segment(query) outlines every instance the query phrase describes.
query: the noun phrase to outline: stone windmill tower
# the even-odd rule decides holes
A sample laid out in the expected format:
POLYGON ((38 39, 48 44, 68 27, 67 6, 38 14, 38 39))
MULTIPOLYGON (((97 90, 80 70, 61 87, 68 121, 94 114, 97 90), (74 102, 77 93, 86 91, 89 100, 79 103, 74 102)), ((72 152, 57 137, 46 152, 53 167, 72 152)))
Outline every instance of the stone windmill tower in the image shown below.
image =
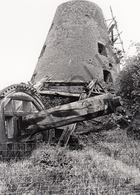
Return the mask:
POLYGON ((69 1, 60 5, 57 9, 49 31, 41 52, 31 80, 32 84, 37 84, 40 80, 44 78, 49 77, 53 80, 69 81, 75 78, 80 79, 84 81, 90 81, 94 78, 97 78, 99 81, 110 82, 114 83, 115 79, 117 75, 117 67, 115 59, 113 54, 112 47, 109 37, 108 31, 106 25, 102 11, 99 6, 92 2, 81 0, 76 0, 72 1, 69 1))

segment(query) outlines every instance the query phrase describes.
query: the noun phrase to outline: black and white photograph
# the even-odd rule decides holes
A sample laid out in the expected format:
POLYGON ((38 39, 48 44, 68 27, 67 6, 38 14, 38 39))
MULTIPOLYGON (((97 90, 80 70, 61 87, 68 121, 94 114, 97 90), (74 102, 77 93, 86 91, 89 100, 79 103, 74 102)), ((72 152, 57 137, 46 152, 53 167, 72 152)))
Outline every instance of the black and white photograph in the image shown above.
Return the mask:
POLYGON ((34 0, 0 0, 0 125, 0 195, 140 195, 140 25, 140 2, 136 0, 132 1, 108 0, 34 0))

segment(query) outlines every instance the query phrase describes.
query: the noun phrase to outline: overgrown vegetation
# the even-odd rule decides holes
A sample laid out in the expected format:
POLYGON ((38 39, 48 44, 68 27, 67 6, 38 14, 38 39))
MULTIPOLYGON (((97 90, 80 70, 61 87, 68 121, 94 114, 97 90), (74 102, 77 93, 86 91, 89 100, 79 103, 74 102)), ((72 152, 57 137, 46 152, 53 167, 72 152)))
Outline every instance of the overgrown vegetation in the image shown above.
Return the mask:
POLYGON ((125 65, 123 69, 120 73, 117 80, 117 94, 118 94, 123 98, 124 104, 123 108, 125 113, 124 114, 126 118, 127 116, 127 120, 129 124, 128 130, 130 133, 131 134, 136 134, 136 136, 140 138, 140 43, 132 43, 133 50, 135 47, 135 51, 136 55, 131 56, 133 57, 128 57, 126 60, 125 65))
POLYGON ((119 87, 118 91, 123 97, 131 99, 134 98, 134 95, 140 94, 140 58, 135 58, 127 60, 128 62, 127 61, 127 65, 123 70, 122 72, 121 70, 119 77, 118 76, 119 81, 119 85, 118 85, 119 87))
POLYGON ((121 195, 136 194, 140 194, 140 163, 139 165, 140 157, 140 143, 127 134, 127 130, 116 128, 108 131, 104 130, 99 132, 91 132, 87 134, 79 136, 80 144, 83 145, 83 149, 75 150, 69 150, 71 149, 42 144, 39 148, 33 151, 31 156, 24 160, 5 162, 0 162, 0 194, 21 194, 46 195, 50 194, 55 195, 55 194, 74 195, 88 195, 93 194, 97 195, 100 194, 104 195, 121 194, 121 195))
POLYGON ((135 46, 136 50, 136 55, 127 58, 123 69, 120 73, 117 80, 117 91, 123 98, 127 98, 131 99, 135 98, 135 95, 140 94, 140 43, 136 43, 132 46, 135 46))

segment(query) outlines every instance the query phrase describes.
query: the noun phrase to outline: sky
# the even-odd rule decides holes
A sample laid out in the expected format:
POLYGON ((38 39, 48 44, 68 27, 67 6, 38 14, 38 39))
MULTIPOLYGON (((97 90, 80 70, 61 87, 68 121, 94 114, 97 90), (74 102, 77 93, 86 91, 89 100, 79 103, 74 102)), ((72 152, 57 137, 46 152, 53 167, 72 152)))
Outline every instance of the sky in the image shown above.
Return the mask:
MULTIPOLYGON (((27 83, 31 78, 37 62, 38 58, 52 22, 57 6, 67 1, 63 0, 18 0, 0 0, 0 90, 12 84, 16 84, 22 82, 27 83)), ((89 0, 99 5, 103 12, 104 16, 106 20, 111 18, 110 6, 112 7, 113 13, 116 18, 118 26, 120 33, 122 30, 121 38, 124 44, 124 48, 127 54, 130 45, 132 41, 140 42, 140 10, 140 0, 134 0, 132 1, 128 0, 89 0)))

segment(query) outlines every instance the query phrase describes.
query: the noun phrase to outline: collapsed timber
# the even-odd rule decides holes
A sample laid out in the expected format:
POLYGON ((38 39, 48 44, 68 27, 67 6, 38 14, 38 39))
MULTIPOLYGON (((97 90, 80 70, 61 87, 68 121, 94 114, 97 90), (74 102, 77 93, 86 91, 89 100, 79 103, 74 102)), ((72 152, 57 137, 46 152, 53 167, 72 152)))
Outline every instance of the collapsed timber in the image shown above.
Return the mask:
POLYGON ((49 130, 49 129, 67 125, 69 124, 78 122, 98 117, 102 115, 108 114, 114 111, 115 107, 120 106, 120 98, 118 97, 113 97, 113 95, 109 94, 103 94, 105 95, 101 95, 92 97, 86 99, 56 107, 46 110, 44 110, 34 114, 29 114, 24 117, 23 122, 24 123, 29 126, 28 131, 30 130, 31 135, 40 131, 49 130))
POLYGON ((7 155, 8 148, 12 148, 12 150, 15 150, 15 144, 18 149, 17 143, 23 144, 27 145, 27 143, 36 142, 38 138, 36 136, 39 132, 43 138, 42 140, 50 143, 55 133, 60 132, 60 127, 62 131, 59 137, 58 135, 58 144, 66 146, 71 136, 75 130, 77 122, 89 120, 93 118, 99 117, 114 112, 115 108, 121 105, 120 97, 118 97, 113 94, 107 92, 95 78, 91 82, 75 81, 68 82, 58 81, 48 81, 41 83, 41 85, 35 87, 30 84, 23 83, 10 86, 0 92, 0 110, 1 108, 0 117, 0 142, 2 154, 5 150, 7 155), (47 99, 48 95, 51 98, 47 99), (57 103, 58 98, 60 100, 57 103), (52 100, 54 97, 54 101, 52 100))

